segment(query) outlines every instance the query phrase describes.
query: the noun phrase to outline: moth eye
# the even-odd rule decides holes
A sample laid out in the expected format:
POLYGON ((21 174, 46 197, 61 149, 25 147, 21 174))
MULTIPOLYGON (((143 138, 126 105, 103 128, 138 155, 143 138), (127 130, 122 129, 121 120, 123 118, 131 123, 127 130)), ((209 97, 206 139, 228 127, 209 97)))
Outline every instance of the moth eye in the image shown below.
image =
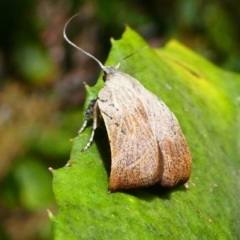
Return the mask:
POLYGON ((103 76, 103 81, 105 82, 107 79, 107 74, 105 72, 103 76))

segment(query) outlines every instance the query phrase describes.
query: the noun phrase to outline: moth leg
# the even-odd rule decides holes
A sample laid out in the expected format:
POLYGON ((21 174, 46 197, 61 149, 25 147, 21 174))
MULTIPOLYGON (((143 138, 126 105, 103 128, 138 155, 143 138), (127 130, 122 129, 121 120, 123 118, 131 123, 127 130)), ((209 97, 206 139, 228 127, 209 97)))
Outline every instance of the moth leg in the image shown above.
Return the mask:
POLYGON ((93 116, 94 118, 94 107, 96 103, 96 100, 91 100, 88 106, 86 111, 85 118, 84 122, 82 126, 78 132, 79 135, 86 127, 88 120, 92 118, 93 116))
MULTIPOLYGON (((95 99, 93 104, 92 100, 90 104, 92 104, 91 111, 91 117, 93 117, 93 125, 91 135, 86 145, 82 150, 83 151, 84 151, 89 148, 93 140, 96 128, 98 127, 99 117, 99 108, 97 103, 95 99)), ((87 113, 86 114, 87 116, 87 113)))

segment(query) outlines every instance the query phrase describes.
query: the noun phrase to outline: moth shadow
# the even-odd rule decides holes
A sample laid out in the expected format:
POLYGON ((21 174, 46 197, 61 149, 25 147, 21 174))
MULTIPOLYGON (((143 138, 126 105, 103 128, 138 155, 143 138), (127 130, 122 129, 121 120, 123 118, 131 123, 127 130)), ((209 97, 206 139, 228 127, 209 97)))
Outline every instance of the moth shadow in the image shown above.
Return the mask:
POLYGON ((146 201, 150 201, 156 198, 160 198, 165 200, 169 200, 171 199, 171 195, 173 192, 182 191, 187 191, 187 190, 184 185, 180 186, 177 186, 173 188, 167 188, 163 187, 158 184, 155 184, 155 185, 147 187, 140 188, 128 190, 126 191, 120 191, 122 192, 138 198, 146 201))
MULTIPOLYGON (((177 186, 173 188, 167 188, 163 187, 158 184, 155 184, 155 185, 147 187, 132 189, 122 191, 118 191, 116 192, 121 192, 130 195, 134 196, 140 199, 142 199, 146 201, 150 201, 155 198, 159 198, 168 200, 171 199, 171 195, 173 192, 182 191, 187 191, 186 187, 182 185, 181 186, 177 186)), ((95 137, 96 144, 99 152, 103 161, 104 167, 108 177, 110 176, 111 164, 111 154, 109 142, 107 132, 104 124, 102 124, 101 127, 96 130, 95 137)))
POLYGON ((96 145, 103 161, 104 167, 109 178, 110 175, 111 165, 111 154, 109 142, 107 132, 104 124, 101 124, 101 127, 97 128, 96 130, 95 137, 96 145))

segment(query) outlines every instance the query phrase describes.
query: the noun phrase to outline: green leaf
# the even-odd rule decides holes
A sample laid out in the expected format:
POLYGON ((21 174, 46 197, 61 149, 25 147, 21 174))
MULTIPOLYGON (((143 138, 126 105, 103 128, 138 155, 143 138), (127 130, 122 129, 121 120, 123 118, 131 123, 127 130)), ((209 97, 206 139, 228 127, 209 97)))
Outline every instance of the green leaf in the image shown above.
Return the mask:
MULTIPOLYGON (((145 87, 161 98, 176 115, 189 144, 193 159, 193 167, 188 191, 183 186, 168 190, 161 188, 157 186, 108 194, 108 178, 111 164, 109 147, 106 132, 103 128, 97 130, 93 143, 87 151, 81 152, 91 135, 91 123, 82 134, 74 139, 70 160, 71 166, 53 171, 53 188, 59 209, 58 216, 52 217, 55 240, 66 239, 228 239, 236 239, 240 237, 239 219, 240 213, 240 188, 239 175, 240 171, 239 156, 240 143, 239 139, 239 101, 240 75, 223 71, 175 41, 171 41, 163 49, 156 49, 146 48, 123 61, 121 65, 121 71, 125 72, 139 80, 145 87)), ((112 40, 112 48, 106 65, 116 65, 121 59, 146 45, 143 39, 135 32, 128 27, 120 40, 116 41, 112 40)), ((94 98, 103 85, 101 77, 93 88, 88 88, 88 103, 90 98, 94 98)))

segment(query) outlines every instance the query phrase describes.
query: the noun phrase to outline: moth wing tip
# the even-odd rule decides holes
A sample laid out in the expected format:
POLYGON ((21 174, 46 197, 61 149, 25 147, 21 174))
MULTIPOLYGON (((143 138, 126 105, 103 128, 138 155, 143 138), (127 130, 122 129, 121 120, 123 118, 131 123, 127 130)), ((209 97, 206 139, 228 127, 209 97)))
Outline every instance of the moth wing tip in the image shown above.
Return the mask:
POLYGON ((117 191, 119 188, 118 184, 115 182, 111 180, 111 176, 109 180, 108 193, 112 193, 117 191))

